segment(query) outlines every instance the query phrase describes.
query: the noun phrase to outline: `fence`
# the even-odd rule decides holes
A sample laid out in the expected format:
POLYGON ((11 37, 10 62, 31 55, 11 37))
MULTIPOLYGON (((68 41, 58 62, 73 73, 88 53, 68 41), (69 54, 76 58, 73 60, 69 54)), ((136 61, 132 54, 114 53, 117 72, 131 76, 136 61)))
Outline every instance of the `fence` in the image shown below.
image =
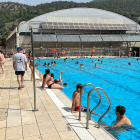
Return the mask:
MULTIPOLYGON (((56 53, 52 53, 51 50, 53 48, 45 48, 39 49, 41 48, 36 48, 34 49, 35 55, 36 57, 40 57, 43 56, 48 57, 52 57, 56 55, 61 56, 69 57, 70 56, 78 56, 78 52, 80 52, 80 54, 84 53, 85 56, 91 56, 92 49, 90 48, 63 48, 64 49, 60 48, 57 48, 57 55, 56 53), (65 50, 65 54, 62 54, 62 50, 65 50)), ((119 56, 119 52, 120 48, 119 47, 117 48, 112 48, 114 47, 110 48, 104 47, 103 48, 99 47, 94 49, 96 50, 95 51, 94 56, 119 56)), ((124 56, 128 56, 128 52, 127 47, 123 47, 121 48, 121 52, 122 56, 124 53, 124 56)), ((6 49, 5 47, 5 49, 1 49, 3 52, 4 55, 6 51, 7 53, 10 58, 10 53, 11 49, 6 49)), ((25 49, 26 53, 30 53, 28 52, 31 51, 31 48, 27 48, 25 49)), ((16 51, 18 50, 14 49, 14 53, 18 52, 16 51)))

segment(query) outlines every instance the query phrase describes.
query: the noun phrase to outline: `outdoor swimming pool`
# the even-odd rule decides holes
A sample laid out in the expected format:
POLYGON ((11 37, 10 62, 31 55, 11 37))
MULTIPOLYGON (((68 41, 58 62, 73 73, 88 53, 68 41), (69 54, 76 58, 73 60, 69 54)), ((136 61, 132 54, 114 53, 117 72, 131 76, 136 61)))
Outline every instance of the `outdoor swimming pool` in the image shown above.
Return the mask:
MULTIPOLYGON (((72 61, 69 57, 68 62, 64 62, 64 60, 62 59, 55 59, 55 60, 57 64, 56 66, 44 67, 39 65, 37 68, 40 72, 44 74, 45 73, 45 69, 50 69, 52 74, 53 73, 54 73, 55 79, 59 77, 59 72, 63 72, 62 77, 63 80, 64 78, 64 82, 68 83, 68 87, 71 89, 67 88, 63 89, 64 93, 70 98, 72 99, 72 95, 74 90, 76 89, 76 85, 79 83, 83 84, 90 83, 94 84, 96 87, 100 87, 104 89, 109 97, 111 101, 111 108, 109 112, 106 117, 103 118, 102 121, 109 125, 110 125, 112 121, 116 120, 115 110, 116 106, 121 105, 126 107, 126 111, 125 115, 130 119, 134 127, 126 130, 115 130, 115 132, 111 129, 110 131, 117 139, 122 140, 136 140, 140 139, 140 124, 139 126, 140 118, 140 66, 140 62, 136 62, 136 58, 101 58, 99 62, 98 63, 97 58, 89 59, 90 58, 82 59, 74 59, 74 61, 72 61), (76 61, 78 61, 83 64, 84 68, 80 68, 80 65, 75 64, 76 61), (94 67, 96 62, 97 64, 97 68, 94 67), (127 64, 129 63, 127 62, 131 62, 131 66, 127 64), (93 59, 94 63, 91 63, 93 59), (101 64, 101 61, 103 61, 103 64, 101 64)), ((99 107, 94 111, 97 113, 102 114, 107 110, 108 106, 108 102, 107 100, 101 91, 100 92, 102 96, 102 102, 99 107)), ((95 91, 91 94, 90 103, 90 108, 93 108, 98 102, 99 101, 98 96, 95 91)), ((83 98, 82 101, 82 105, 87 106, 87 94, 92 87, 91 86, 87 86, 84 90, 83 98)), ((54 61, 54 59, 40 59, 39 63, 44 64, 44 62, 48 63, 49 62, 54 61)), ((91 117, 96 121, 98 121, 99 117, 94 115, 91 117)))

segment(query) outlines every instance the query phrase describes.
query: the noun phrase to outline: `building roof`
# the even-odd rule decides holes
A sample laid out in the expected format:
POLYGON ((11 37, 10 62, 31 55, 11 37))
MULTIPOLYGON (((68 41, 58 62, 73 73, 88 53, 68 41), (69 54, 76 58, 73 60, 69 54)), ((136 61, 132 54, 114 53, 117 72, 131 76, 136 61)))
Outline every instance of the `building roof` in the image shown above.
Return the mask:
POLYGON ((84 18, 91 19, 95 19, 99 21, 97 21, 99 24, 101 20, 105 23, 109 23, 109 20, 108 19, 116 21, 117 19, 118 21, 118 25, 119 23, 130 24, 137 24, 137 23, 128 18, 118 14, 108 11, 100 9, 94 8, 71 8, 69 9, 65 9, 52 12, 41 15, 34 18, 28 21, 31 21, 29 22, 33 21, 37 21, 46 22, 53 20, 54 23, 54 20, 59 20, 57 19, 62 20, 61 17, 64 18, 71 18, 68 20, 72 20, 72 18, 83 18, 84 21, 84 18), (98 19, 102 19, 100 20, 98 20, 98 19), (107 21, 104 21, 105 19, 107 21), (54 19, 53 18, 54 16, 54 19))
MULTIPOLYGON (((41 15, 34 18, 28 21, 32 26, 34 29, 36 28, 35 32, 39 32, 38 28, 42 28, 42 24, 40 24, 46 22, 50 22, 71 23, 87 23, 104 24, 124 24, 128 25, 127 24, 131 25, 133 31, 134 30, 140 30, 140 28, 139 24, 138 24, 132 20, 128 18, 118 14, 108 11, 100 9, 92 8, 72 8, 68 9, 65 9, 52 12, 41 15)), ((19 29, 20 32, 28 32, 29 30, 29 29, 28 25, 24 24, 25 25, 21 25, 19 29)))

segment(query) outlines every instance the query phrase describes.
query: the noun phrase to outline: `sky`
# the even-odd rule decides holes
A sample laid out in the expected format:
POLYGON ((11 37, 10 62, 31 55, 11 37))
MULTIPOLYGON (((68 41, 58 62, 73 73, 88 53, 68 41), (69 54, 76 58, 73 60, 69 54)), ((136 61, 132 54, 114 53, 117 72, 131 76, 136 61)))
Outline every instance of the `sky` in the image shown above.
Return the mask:
POLYGON ((0 0, 0 2, 8 2, 8 1, 12 2, 16 2, 29 5, 35 5, 43 3, 47 3, 45 2, 49 3, 55 1, 68 1, 81 2, 88 2, 92 0, 7 0, 3 1, 5 0, 0 0))

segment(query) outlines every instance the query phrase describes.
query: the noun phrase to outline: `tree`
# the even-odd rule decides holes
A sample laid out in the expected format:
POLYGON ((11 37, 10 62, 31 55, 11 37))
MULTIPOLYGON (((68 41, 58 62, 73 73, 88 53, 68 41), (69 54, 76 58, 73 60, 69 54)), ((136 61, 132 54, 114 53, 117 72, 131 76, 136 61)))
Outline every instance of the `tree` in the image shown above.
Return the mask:
POLYGON ((6 38, 10 35, 10 31, 11 30, 7 29, 0 38, 0 41, 2 46, 6 46, 6 38))

